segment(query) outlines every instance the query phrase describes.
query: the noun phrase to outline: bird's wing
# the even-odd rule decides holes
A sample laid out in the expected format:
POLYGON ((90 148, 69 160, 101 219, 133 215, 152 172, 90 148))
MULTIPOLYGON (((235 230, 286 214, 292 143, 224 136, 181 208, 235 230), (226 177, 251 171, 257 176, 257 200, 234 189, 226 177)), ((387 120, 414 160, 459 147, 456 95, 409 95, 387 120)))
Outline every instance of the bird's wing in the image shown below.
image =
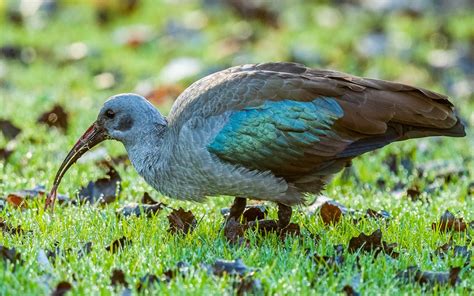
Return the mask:
POLYGON ((297 176, 312 170, 330 157, 343 150, 354 141, 344 137, 334 130, 335 122, 343 116, 343 111, 335 99, 322 97, 309 102, 301 102, 292 100, 270 101, 265 101, 262 105, 254 107, 247 107, 231 114, 226 124, 208 146, 208 150, 226 161, 242 165, 246 167, 265 171, 270 170, 276 175, 284 177, 297 176))
POLYGON ((351 158, 394 141, 415 137, 434 135, 462 136, 464 132, 462 124, 454 113, 452 105, 445 96, 423 89, 386 81, 362 78, 334 71, 317 70, 291 63, 267 63, 234 67, 209 76, 195 83, 178 98, 169 115, 170 127, 177 129, 193 116, 208 118, 225 113, 231 113, 229 120, 207 148, 221 159, 255 169, 272 171, 275 175, 287 177, 307 174, 337 158, 351 158))

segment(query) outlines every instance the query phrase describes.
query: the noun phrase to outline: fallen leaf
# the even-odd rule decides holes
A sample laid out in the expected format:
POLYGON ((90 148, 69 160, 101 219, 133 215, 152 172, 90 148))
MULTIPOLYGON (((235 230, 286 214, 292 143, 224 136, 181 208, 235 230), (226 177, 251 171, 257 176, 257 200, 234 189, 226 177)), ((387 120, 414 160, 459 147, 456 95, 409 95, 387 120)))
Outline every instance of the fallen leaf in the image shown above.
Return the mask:
POLYGON ((459 274, 462 269, 459 267, 451 268, 449 272, 421 271, 418 267, 414 266, 409 266, 406 270, 398 272, 396 278, 404 282, 415 282, 421 284, 425 284, 432 287, 436 285, 449 285, 453 286, 460 282, 459 274))
POLYGON ((88 242, 84 244, 78 252, 78 258, 81 258, 88 254, 92 251, 92 242, 88 242))
POLYGON ((7 148, 0 148, 0 160, 4 160, 6 161, 14 151, 7 148))
POLYGON ((349 214, 353 214, 356 212, 352 209, 349 209, 344 206, 336 201, 329 198, 325 196, 319 196, 311 206, 307 208, 309 214, 317 213, 319 212, 324 224, 328 225, 337 223, 341 220, 342 216, 349 214))
POLYGON ((156 201, 146 192, 145 192, 142 197, 141 202, 143 204, 151 205, 158 204, 162 204, 156 201))
POLYGON ((44 252, 47 259, 49 259, 49 261, 54 262, 58 256, 63 256, 71 251, 71 249, 69 248, 65 250, 61 250, 59 246, 59 242, 57 241, 55 241, 53 247, 53 249, 49 249, 45 251, 41 250, 39 250, 44 252))
POLYGON ((14 235, 22 235, 26 232, 21 228, 21 226, 14 227, 10 225, 0 217, 0 230, 5 233, 8 233, 14 235))
POLYGON ((358 236, 350 239, 348 249, 350 252, 363 251, 370 252, 375 251, 374 257, 376 256, 382 251, 394 258, 396 258, 400 255, 396 252, 394 252, 394 248, 398 245, 394 243, 388 244, 382 240, 382 233, 380 229, 376 229, 372 234, 368 235, 362 233, 358 236))
POLYGON ((234 281, 233 286, 234 290, 236 291, 236 295, 263 295, 263 289, 261 281, 258 279, 253 278, 253 276, 245 276, 236 281, 234 281))
POLYGON ((168 231, 175 234, 178 233, 182 233, 186 234, 193 231, 197 224, 197 220, 191 211, 186 211, 181 207, 177 210, 173 210, 168 216, 170 226, 168 231))
POLYGON ((345 294, 345 295, 350 296, 359 296, 360 294, 359 292, 355 291, 355 289, 350 285, 345 285, 342 290, 345 294))
POLYGON ((443 259, 447 256, 461 257, 465 259, 465 263, 464 266, 466 266, 470 265, 470 261, 472 253, 472 251, 468 249, 468 246, 454 245, 452 240, 448 241, 450 242, 444 244, 440 246, 434 251, 434 255, 438 256, 439 258, 443 259))
POLYGON ((119 194, 120 188, 121 177, 116 170, 110 167, 105 177, 97 179, 96 181, 90 181, 86 187, 81 188, 79 194, 79 198, 81 202, 89 202, 91 205, 97 202, 105 204, 113 202, 119 194))
POLYGON ((366 210, 366 217, 371 218, 388 220, 391 218, 389 213, 387 211, 383 210, 382 210, 378 212, 370 208, 366 210))
POLYGON ((344 250, 344 246, 342 245, 337 245, 335 246, 334 247, 334 255, 330 256, 321 256, 316 253, 314 253, 311 257, 315 263, 319 265, 323 265, 328 268, 339 268, 344 262, 344 258, 343 254, 344 250))
POLYGON ((269 220, 267 219, 265 220, 251 221, 246 224, 248 229, 255 229, 261 234, 265 234, 269 233, 276 232, 280 229, 276 220, 269 220))
POLYGON ((125 278, 125 276, 124 272, 120 269, 113 269, 112 274, 110 278, 111 282, 111 285, 115 287, 119 286, 128 287, 128 284, 125 278))
POLYGON ((279 230, 280 232, 280 237, 283 241, 287 236, 298 236, 301 234, 300 227, 298 224, 294 223, 290 223, 284 228, 279 230))
POLYGON ((407 196, 413 201, 415 201, 419 200, 419 197, 421 194, 422 193, 418 187, 419 186, 415 186, 408 188, 406 192, 407 196))
POLYGON ((14 194, 9 194, 6 199, 6 200, 8 203, 16 208, 20 208, 24 209, 27 208, 27 204, 24 198, 18 195, 14 194))
POLYGON ((58 283, 54 291, 52 291, 51 296, 62 296, 64 295, 71 290, 72 290, 72 284, 66 281, 61 281, 63 282, 58 283))
POLYGON ((457 218, 448 210, 446 210, 442 216, 441 215, 439 223, 432 223, 432 229, 435 230, 439 229, 439 231, 443 232, 447 231, 451 231, 451 230, 459 232, 465 231, 467 227, 467 225, 463 220, 463 218, 457 218))
POLYGON ((66 111, 59 105, 55 105, 51 110, 44 113, 38 118, 37 122, 45 124, 51 127, 55 127, 58 128, 63 131, 66 131, 68 127, 68 115, 66 111))
POLYGON ((0 245, 0 258, 4 260, 4 261, 8 260, 12 263, 15 264, 21 262, 21 255, 14 249, 16 248, 8 248, 4 246, 0 245))
POLYGON ((324 223, 324 224, 328 225, 332 224, 336 224, 340 221, 343 214, 343 210, 336 204, 335 204, 329 202, 325 202, 321 207, 320 211, 320 215, 324 223))
POLYGON ((110 252, 115 253, 122 249, 126 246, 131 244, 133 242, 124 236, 112 242, 111 245, 107 246, 105 249, 110 252))
POLYGON ((229 219, 231 220, 226 221, 224 228, 224 236, 230 243, 234 244, 241 243, 243 240, 244 234, 246 229, 246 225, 244 225, 238 222, 233 218, 229 219))
POLYGON ((243 220, 243 224, 251 221, 261 220, 265 219, 265 218, 267 214, 267 210, 265 206, 259 205, 255 205, 257 206, 251 206, 247 207, 242 216, 243 220))
POLYGON ((165 281, 168 282, 175 278, 178 276, 185 278, 189 273, 190 271, 190 266, 187 262, 179 261, 174 268, 171 268, 163 272, 164 278, 165 276, 165 281))
POLYGON ((0 120, 0 131, 2 132, 6 139, 10 140, 15 138, 21 131, 22 130, 14 125, 14 124, 7 120, 0 120))
MULTIPOLYGON (((46 194, 45 187, 40 185, 31 189, 27 189, 15 192, 8 195, 6 199, 8 203, 17 208, 28 208, 28 201, 39 198, 45 198, 46 194)), ((59 204, 62 204, 70 202, 73 203, 73 201, 70 201, 69 197, 65 195, 60 194, 56 196, 59 204)))
POLYGON ((212 271, 214 275, 218 276, 222 276, 225 274, 232 275, 236 275, 243 276, 251 271, 243 262, 241 259, 236 259, 232 261, 217 259, 213 265, 212 266, 212 271))
POLYGON ((137 291, 140 292, 145 288, 153 286, 156 283, 160 284, 159 283, 161 282, 159 278, 155 275, 149 273, 140 278, 140 279, 136 286, 137 291))
POLYGON ((120 217, 126 217, 131 216, 133 215, 138 217, 142 214, 143 214, 148 217, 150 217, 157 213, 167 205, 160 203, 150 205, 142 204, 142 205, 135 203, 130 203, 116 210, 116 215, 120 217))

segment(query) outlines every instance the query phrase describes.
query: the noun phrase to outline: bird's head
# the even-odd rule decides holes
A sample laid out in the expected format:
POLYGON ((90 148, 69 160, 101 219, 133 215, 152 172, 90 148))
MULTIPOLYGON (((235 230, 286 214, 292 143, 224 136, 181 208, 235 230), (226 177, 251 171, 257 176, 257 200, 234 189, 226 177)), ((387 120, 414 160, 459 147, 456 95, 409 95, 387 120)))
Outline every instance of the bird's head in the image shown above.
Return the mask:
POLYGON ((141 96, 134 94, 119 94, 108 99, 104 104, 100 111, 97 119, 94 125, 98 132, 104 134, 101 136, 105 139, 112 139, 120 141, 126 145, 134 144, 141 139, 152 129, 159 129, 160 126, 166 126, 166 120, 150 102, 141 96))
POLYGON ((103 105, 96 120, 79 139, 63 161, 56 175, 50 197, 55 195, 60 182, 66 172, 81 156, 92 148, 105 140, 110 139, 121 141, 125 146, 137 144, 145 138, 150 131, 154 131, 158 132, 161 128, 166 126, 166 120, 153 105, 141 96, 134 94, 120 94, 111 97, 103 105))

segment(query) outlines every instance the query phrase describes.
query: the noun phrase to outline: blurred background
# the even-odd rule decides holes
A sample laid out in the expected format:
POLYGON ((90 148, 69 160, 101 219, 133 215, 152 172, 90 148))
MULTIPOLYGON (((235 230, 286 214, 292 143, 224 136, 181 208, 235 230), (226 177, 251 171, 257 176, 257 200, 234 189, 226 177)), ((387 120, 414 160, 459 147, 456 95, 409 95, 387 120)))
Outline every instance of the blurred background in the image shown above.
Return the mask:
MULTIPOLYGON (((135 92, 147 97, 165 114, 179 93, 192 82, 210 73, 238 64, 274 61, 293 61, 317 68, 329 68, 357 75, 397 81, 420 86, 449 95, 469 125, 474 123, 473 83, 474 79, 474 9, 472 0, 343 0, 325 1, 175 0, 0 0, 0 119, 8 119, 23 130, 23 140, 43 144, 38 147, 32 145, 12 147, 18 152, 10 157, 10 161, 23 166, 20 173, 15 166, 13 176, 30 176, 30 179, 15 179, 5 187, 14 187, 19 181, 23 187, 35 185, 34 176, 49 180, 57 165, 73 142, 95 118, 98 110, 107 97, 120 92, 135 92), (68 137, 60 137, 61 131, 49 131, 37 124, 38 117, 57 104, 62 105, 70 120, 62 133, 68 137), (33 170, 29 171, 27 166, 33 163, 33 170)), ((0 137, 0 147, 11 145, 5 137, 0 137)))

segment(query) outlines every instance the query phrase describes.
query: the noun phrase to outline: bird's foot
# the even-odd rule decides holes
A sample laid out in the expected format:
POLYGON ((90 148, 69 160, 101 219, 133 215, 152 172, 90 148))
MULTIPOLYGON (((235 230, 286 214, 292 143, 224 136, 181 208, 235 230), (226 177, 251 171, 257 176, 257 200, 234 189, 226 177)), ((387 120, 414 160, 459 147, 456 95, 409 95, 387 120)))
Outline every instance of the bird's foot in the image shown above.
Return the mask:
POLYGON ((238 222, 239 222, 242 215, 246 207, 246 199, 241 197, 236 197, 234 200, 234 202, 231 207, 230 210, 229 214, 227 218, 226 223, 229 221, 233 219, 238 222))
POLYGON ((292 210, 291 206, 288 206, 281 203, 278 203, 278 225, 279 229, 283 229, 287 227, 290 223, 292 214, 292 210))

